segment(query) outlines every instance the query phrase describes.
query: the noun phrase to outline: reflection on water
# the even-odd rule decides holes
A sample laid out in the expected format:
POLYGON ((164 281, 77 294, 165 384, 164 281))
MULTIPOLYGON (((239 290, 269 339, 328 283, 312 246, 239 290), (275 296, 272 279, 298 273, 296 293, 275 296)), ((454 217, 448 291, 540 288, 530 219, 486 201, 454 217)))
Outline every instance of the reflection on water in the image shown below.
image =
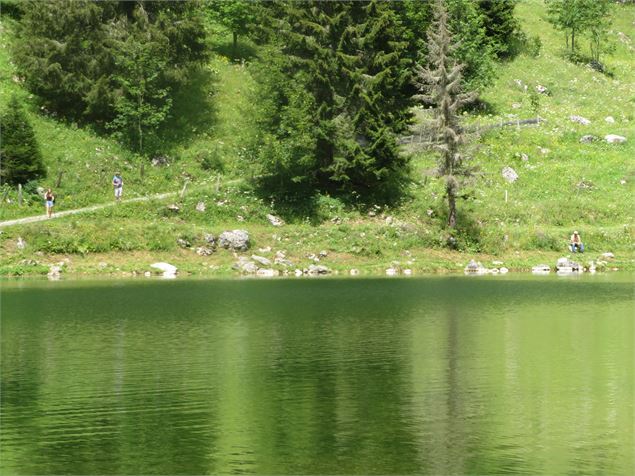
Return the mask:
POLYGON ((633 282, 630 277, 564 280, 552 277, 525 279, 443 277, 408 280, 210 281, 4 284, 2 289, 1 438, 1 474, 197 474, 217 473, 405 474, 567 474, 576 473, 631 474, 635 471, 633 447, 633 282))

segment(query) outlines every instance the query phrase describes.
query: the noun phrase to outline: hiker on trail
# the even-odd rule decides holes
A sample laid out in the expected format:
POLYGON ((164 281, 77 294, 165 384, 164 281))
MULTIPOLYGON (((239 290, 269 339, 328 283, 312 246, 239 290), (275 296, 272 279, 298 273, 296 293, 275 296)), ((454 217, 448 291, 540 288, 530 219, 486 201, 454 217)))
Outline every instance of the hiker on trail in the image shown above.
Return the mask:
POLYGON ((48 218, 51 218, 53 213, 53 209, 55 201, 55 197, 51 189, 49 188, 48 188, 44 195, 46 210, 48 218))
POLYGON ((570 249, 572 253, 578 252, 583 253, 584 251, 584 246, 581 240, 581 238, 578 232, 579 231, 574 231, 570 241, 570 249))
POLYGON ((120 173, 116 172, 113 178, 112 183, 112 184, 114 188, 114 192, 115 200, 118 201, 121 199, 123 187, 123 180, 120 173))

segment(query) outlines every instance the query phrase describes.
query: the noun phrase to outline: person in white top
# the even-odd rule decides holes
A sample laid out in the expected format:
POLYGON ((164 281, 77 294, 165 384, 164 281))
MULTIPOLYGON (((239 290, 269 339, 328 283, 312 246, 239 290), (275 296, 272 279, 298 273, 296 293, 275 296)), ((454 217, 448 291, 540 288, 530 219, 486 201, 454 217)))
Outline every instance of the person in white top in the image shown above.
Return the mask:
POLYGON ((584 246, 578 231, 574 231, 570 241, 570 250, 574 253, 579 251, 579 252, 583 253, 584 251, 584 246))

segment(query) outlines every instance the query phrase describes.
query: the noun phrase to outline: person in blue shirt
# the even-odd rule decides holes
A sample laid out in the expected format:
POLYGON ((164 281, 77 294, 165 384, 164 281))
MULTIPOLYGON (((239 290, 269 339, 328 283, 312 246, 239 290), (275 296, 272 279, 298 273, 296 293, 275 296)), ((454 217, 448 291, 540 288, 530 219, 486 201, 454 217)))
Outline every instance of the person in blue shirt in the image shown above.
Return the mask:
POLYGON ((116 172, 112 180, 112 184, 114 188, 114 192, 115 200, 118 201, 121 199, 123 187, 123 180, 120 173, 116 172))

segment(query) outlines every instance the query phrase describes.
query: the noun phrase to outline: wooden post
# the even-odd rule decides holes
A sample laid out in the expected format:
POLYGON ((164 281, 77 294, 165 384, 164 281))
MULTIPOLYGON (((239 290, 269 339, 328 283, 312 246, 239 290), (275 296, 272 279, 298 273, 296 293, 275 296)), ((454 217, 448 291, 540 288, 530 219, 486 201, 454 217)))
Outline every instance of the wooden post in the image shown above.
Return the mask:
POLYGON ((58 175, 58 177, 55 184, 55 188, 59 188, 61 185, 62 178, 64 171, 60 171, 58 175))
POLYGON ((180 199, 182 200, 184 198, 187 186, 189 182, 187 179, 186 179, 183 187, 180 193, 180 199))
POLYGON ((21 206, 22 206, 23 201, 22 186, 21 184, 18 184, 18 205, 21 206))

